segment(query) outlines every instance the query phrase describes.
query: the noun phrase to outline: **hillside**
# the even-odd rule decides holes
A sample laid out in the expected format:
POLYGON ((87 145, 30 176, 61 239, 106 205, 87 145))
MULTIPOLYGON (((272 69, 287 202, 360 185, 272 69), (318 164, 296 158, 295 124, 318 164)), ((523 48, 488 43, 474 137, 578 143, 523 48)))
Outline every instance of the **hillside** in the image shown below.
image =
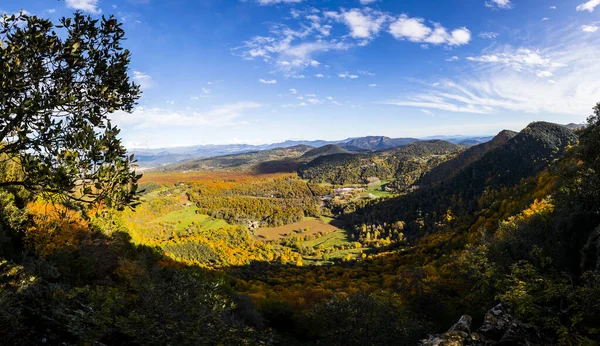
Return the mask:
POLYGON ((341 145, 344 149, 352 151, 361 151, 365 150, 370 151, 381 150, 399 147, 409 144, 418 140, 414 138, 392 138, 381 136, 369 136, 365 137, 362 137, 350 140, 341 145))
POLYGON ((487 185, 496 186, 517 184, 523 177, 530 176, 549 166, 553 162, 562 156, 567 147, 577 144, 577 136, 570 130, 561 125, 545 122, 534 122, 528 126, 501 146, 486 153, 478 160, 464 168, 455 178, 457 182, 467 183, 471 187, 480 189, 487 185))
POLYGON ((460 153, 453 159, 445 162, 434 168, 420 179, 418 183, 420 185, 425 185, 435 183, 450 178, 463 169, 471 163, 481 158, 484 154, 505 144, 509 140, 514 137, 517 133, 509 130, 504 130, 494 137, 488 142, 476 145, 473 146, 460 153))
POLYGON ((576 144, 577 136, 570 130, 560 125, 544 122, 537 122, 531 124, 516 135, 506 131, 501 132, 492 147, 471 163, 464 165, 464 158, 459 155, 446 163, 450 166, 459 168, 455 174, 447 179, 443 180, 443 184, 425 185, 410 195, 390 199, 377 203, 371 203, 354 215, 357 223, 365 222, 379 224, 396 222, 401 220, 407 223, 406 233, 414 236, 423 234, 433 230, 416 223, 418 219, 431 217, 435 214, 442 215, 452 209, 456 214, 459 209, 464 213, 465 220, 473 221, 470 216, 480 208, 479 199, 487 189, 500 189, 514 186, 524 179, 532 177, 547 168, 563 155, 568 146, 576 144), (428 211, 425 216, 422 211, 428 211))
POLYGON ((383 180, 393 179, 395 182, 389 186, 397 190, 404 190, 412 186, 413 182, 421 176, 421 174, 436 166, 444 160, 451 154, 459 150, 459 146, 445 141, 437 140, 430 141, 420 141, 398 148, 370 153, 350 154, 338 154, 319 157, 301 166, 298 171, 301 177, 316 182, 330 183, 339 185, 350 184, 361 184, 366 182, 371 178, 377 178, 383 180))
MULTIPOLYGON (((368 136, 366 137, 351 138, 340 140, 331 141, 321 140, 290 140, 276 143, 259 145, 240 144, 220 145, 200 145, 185 147, 146 149, 141 148, 129 150, 130 154, 134 154, 138 160, 138 164, 143 168, 155 168, 179 162, 183 162, 187 160, 196 160, 207 158, 232 155, 270 150, 280 148, 286 148, 304 145, 316 148, 331 145, 337 145, 348 151, 372 151, 381 150, 399 147, 409 144, 418 140, 413 138, 392 138, 381 136, 368 136)), ((427 138, 423 140, 441 139, 453 143, 467 146, 484 142, 490 139, 489 137, 471 137, 467 136, 447 137, 442 136, 437 138, 433 137, 427 138)))
POLYGON ((344 149, 337 145, 325 145, 325 146, 313 149, 305 153, 300 157, 303 159, 313 159, 321 156, 325 156, 337 154, 346 154, 350 153, 349 151, 344 149))
POLYGON ((267 150, 207 158, 187 161, 162 167, 160 171, 187 171, 192 170, 201 171, 224 170, 237 170, 250 169, 255 165, 265 162, 292 159, 298 158, 314 149, 313 147, 302 145, 297 145, 292 147, 271 149, 267 150))

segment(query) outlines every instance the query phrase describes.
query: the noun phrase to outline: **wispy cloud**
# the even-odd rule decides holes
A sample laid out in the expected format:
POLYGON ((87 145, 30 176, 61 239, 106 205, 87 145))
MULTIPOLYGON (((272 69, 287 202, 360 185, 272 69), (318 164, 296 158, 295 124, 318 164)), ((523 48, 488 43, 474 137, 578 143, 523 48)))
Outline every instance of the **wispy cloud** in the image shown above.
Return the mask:
POLYGON ((65 4, 69 8, 82 11, 84 12, 88 12, 94 14, 99 14, 103 11, 98 7, 98 4, 99 0, 66 0, 65 4))
POLYGON ((541 50, 525 49, 505 50, 490 54, 472 57, 468 60, 479 64, 471 66, 470 72, 463 74, 468 77, 443 81, 435 87, 383 102, 387 104, 400 106, 460 113, 489 114, 504 110, 513 112, 570 115, 581 117, 589 113, 589 109, 595 104, 600 93, 600 68, 595 57, 600 56, 600 49, 597 43, 582 40, 541 50))
POLYGON ((495 32, 480 32, 478 35, 478 37, 485 39, 494 39, 499 35, 495 32))
POLYGON ((137 129, 172 127, 185 127, 198 126, 221 127, 245 124, 246 122, 239 119, 246 111, 254 109, 260 108, 261 104, 254 102, 240 102, 236 103, 216 106, 204 112, 183 112, 157 108, 153 108, 137 107, 132 114, 121 112, 117 112, 110 116, 112 121, 121 127, 131 127, 137 129))
POLYGON ((259 82, 265 84, 277 84, 277 80, 271 80, 259 79, 259 82))
POLYGON ((143 89, 147 89, 151 88, 154 84, 153 80, 152 79, 149 75, 142 72, 137 71, 133 71, 133 78, 136 83, 143 89))
POLYGON ((343 73, 337 74, 339 75, 337 76, 343 79, 356 79, 360 77, 357 75, 351 74, 347 72, 343 73))
POLYGON ((305 0, 255 0, 255 2, 262 6, 274 5, 281 4, 293 4, 301 2, 305 0))

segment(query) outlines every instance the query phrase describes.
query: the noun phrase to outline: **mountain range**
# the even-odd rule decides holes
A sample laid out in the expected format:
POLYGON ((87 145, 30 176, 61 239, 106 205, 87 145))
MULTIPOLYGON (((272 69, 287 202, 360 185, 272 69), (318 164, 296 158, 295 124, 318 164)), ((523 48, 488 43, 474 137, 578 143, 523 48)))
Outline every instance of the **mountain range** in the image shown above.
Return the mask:
POLYGON ((184 147, 146 149, 132 149, 129 153, 134 154, 140 167, 145 169, 154 168, 180 162, 199 159, 262 151, 283 148, 290 148, 300 146, 306 146, 314 148, 319 148, 331 145, 336 145, 343 150, 353 152, 368 152, 401 147, 422 140, 428 140, 441 139, 459 145, 470 146, 488 142, 493 137, 446 136, 430 137, 421 139, 415 138, 393 138, 382 136, 365 136, 367 137, 349 138, 337 141, 313 140, 290 140, 282 142, 261 145, 239 144, 213 145, 200 145, 184 147))

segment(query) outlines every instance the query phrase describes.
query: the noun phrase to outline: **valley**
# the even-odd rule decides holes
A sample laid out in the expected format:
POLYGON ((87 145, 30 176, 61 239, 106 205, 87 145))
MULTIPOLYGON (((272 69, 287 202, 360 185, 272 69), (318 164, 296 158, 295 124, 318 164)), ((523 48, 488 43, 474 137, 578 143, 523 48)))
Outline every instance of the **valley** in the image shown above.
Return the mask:
POLYGON ((143 346, 147 345, 348 346, 411 345, 420 346, 600 346, 600 103, 595 104, 599 85, 597 22, 592 19, 600 1, 547 3, 494 0, 473 3, 369 0, 352 1, 258 0, 208 1, 69 0, 65 1, 3 0, 0 15, 0 345, 38 345, 143 346))

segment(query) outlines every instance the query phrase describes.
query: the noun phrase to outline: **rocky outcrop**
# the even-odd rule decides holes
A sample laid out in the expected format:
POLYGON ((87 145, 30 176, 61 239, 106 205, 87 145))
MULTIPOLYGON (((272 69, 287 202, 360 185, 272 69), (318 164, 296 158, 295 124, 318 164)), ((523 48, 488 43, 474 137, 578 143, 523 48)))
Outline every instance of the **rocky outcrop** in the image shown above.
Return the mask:
POLYGON ((553 344, 546 339, 538 328, 524 324, 516 320, 508 311, 505 307, 500 304, 495 307, 486 313, 483 324, 478 330, 471 331, 472 318, 467 315, 463 315, 457 323, 446 332, 442 334, 430 336, 428 339, 422 340, 420 346, 507 346, 511 345, 518 346, 544 346, 553 344))

